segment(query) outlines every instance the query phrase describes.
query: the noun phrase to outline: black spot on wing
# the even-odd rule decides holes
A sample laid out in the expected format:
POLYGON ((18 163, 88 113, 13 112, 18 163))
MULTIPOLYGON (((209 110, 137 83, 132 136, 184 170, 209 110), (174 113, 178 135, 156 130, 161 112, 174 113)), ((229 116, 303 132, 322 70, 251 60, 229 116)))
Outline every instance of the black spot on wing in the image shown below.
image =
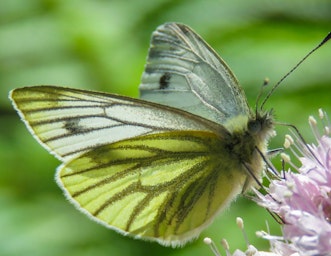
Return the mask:
POLYGON ((159 89, 165 89, 169 87, 170 80, 171 78, 171 74, 167 72, 165 73, 160 77, 159 84, 159 86, 160 84, 159 89))
POLYGON ((68 132, 68 133, 72 134, 76 134, 82 132, 84 129, 85 128, 80 125, 79 124, 79 120, 75 119, 71 119, 73 120, 67 120, 64 125, 64 127, 68 132))

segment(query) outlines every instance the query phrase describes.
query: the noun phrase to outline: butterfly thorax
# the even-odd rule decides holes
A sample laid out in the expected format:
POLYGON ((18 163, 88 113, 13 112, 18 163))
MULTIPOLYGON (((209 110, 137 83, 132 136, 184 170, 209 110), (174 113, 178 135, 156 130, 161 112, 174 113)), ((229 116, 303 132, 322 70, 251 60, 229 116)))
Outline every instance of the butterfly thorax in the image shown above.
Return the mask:
MULTIPOLYGON (((274 134, 273 126, 273 118, 271 112, 262 113, 258 113, 253 117, 241 116, 237 116, 226 123, 226 127, 230 133, 227 139, 226 146, 231 155, 237 158, 238 162, 242 163, 243 171, 252 174, 259 179, 264 166, 264 162, 260 154, 266 154, 268 141, 274 134), (251 170, 247 170, 248 167, 251 170)), ((244 192, 253 180, 248 174, 248 178, 244 187, 243 190, 244 192)))

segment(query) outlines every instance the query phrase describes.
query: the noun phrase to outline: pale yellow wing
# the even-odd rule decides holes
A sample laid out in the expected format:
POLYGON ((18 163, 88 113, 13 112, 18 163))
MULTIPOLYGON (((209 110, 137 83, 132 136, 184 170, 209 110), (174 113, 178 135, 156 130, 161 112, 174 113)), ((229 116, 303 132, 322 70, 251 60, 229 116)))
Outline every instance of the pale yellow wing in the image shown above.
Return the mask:
POLYGON ((49 151, 62 161, 68 161, 85 152, 89 151, 95 147, 138 136, 155 133, 174 130, 198 130, 213 131, 222 134, 228 133, 223 127, 202 118, 183 111, 149 102, 112 94, 52 86, 32 86, 13 90, 10 94, 14 106, 34 137, 49 151))
POLYGON ((211 222, 218 212, 224 208, 241 190, 246 178, 246 173, 241 168, 241 163, 235 160, 231 154, 224 148, 224 143, 215 133, 199 131, 173 131, 156 134, 142 136, 98 147, 59 167, 57 174, 57 180, 59 185, 64 191, 67 197, 82 211, 98 222, 123 234, 143 239, 156 241, 164 245, 180 246, 198 236, 202 230, 211 222))

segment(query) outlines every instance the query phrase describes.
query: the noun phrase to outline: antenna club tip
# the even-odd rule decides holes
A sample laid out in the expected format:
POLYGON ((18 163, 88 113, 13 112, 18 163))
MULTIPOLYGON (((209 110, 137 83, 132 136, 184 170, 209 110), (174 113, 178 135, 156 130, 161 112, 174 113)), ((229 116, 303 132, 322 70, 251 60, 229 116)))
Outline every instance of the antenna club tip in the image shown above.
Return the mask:
POLYGON ((263 86, 267 86, 269 84, 270 80, 267 76, 264 80, 263 85, 263 86))
POLYGON ((330 31, 321 43, 321 45, 325 43, 329 40, 331 39, 331 33, 330 31))

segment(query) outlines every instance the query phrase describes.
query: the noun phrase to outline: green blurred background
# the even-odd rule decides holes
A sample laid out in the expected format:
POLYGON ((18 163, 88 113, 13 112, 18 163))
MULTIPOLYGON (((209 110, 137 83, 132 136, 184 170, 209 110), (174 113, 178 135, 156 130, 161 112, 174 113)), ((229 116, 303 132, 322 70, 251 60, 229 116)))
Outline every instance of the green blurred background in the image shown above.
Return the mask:
MULTIPOLYGON (((91 221, 67 202, 54 181, 54 171, 59 162, 36 143, 14 111, 7 97, 9 90, 28 85, 51 84, 116 93, 136 97, 141 74, 143 70, 151 33, 160 24, 170 21, 182 22, 192 27, 224 58, 243 85, 250 103, 254 104, 255 99, 264 78, 269 77, 272 85, 288 71, 331 30, 331 2, 327 0, 233 0, 222 1, 202 0, 181 1, 167 0, 150 1, 142 0, 117 1, 95 0, 2 0, 0 7, 0 255, 185 255, 213 255, 202 241, 203 236, 210 236, 216 241, 227 237, 232 249, 238 248, 245 249, 245 242, 235 224, 235 216, 241 216, 245 221, 249 240, 260 249, 267 249, 269 244, 255 236, 255 230, 266 229, 266 219, 273 234, 279 234, 279 227, 265 210, 244 198, 240 198, 207 229, 198 240, 182 249, 165 248, 154 243, 144 242, 126 238, 91 221)), ((306 121, 309 115, 315 114, 320 106, 330 113, 331 73, 331 42, 318 51, 284 82, 267 104, 268 108, 274 108, 278 121, 294 123, 309 141, 313 141, 306 121)), ((281 146, 287 128, 277 126, 278 137, 271 142, 270 148, 281 146)), ((281 162, 276 157, 275 162, 281 162)))

